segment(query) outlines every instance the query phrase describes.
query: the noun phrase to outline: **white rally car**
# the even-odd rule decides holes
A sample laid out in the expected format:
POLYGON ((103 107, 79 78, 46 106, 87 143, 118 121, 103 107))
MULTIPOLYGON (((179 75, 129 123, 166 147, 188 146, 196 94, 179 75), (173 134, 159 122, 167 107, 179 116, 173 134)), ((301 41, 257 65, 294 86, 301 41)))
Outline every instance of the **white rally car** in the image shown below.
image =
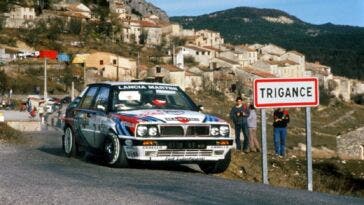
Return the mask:
POLYGON ((68 156, 76 155, 81 146, 94 153, 103 155, 105 161, 108 165, 120 167, 128 167, 131 160, 158 162, 166 161, 176 163, 197 163, 205 173, 217 173, 225 171, 229 165, 231 158, 231 151, 234 139, 230 135, 230 124, 214 116, 202 113, 200 108, 177 86, 167 84, 145 83, 115 83, 107 82, 89 85, 75 101, 70 103, 67 109, 65 119, 64 134, 62 138, 64 152, 68 156))

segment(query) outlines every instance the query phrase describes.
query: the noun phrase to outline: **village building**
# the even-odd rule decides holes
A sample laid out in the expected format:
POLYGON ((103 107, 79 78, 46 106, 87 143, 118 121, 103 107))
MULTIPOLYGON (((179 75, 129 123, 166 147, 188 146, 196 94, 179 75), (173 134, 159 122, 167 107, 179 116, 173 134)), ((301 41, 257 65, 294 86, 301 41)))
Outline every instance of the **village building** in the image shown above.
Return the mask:
MULTIPOLYGON (((214 57, 214 52, 216 52, 202 47, 198 47, 193 45, 184 45, 186 46, 182 46, 177 49, 177 58, 186 60, 186 58, 193 58, 200 66, 209 67, 213 57, 214 57)), ((178 67, 182 67, 183 68, 184 67, 179 64, 181 64, 181 60, 177 60, 178 67)))
POLYGON ((132 59, 127 58, 115 55, 115 54, 104 52, 96 52, 88 55, 85 59, 85 64, 86 68, 96 68, 99 72, 102 77, 114 80, 119 79, 117 80, 124 81, 129 81, 136 77, 136 61, 132 59))
POLYGON ((257 53, 255 50, 248 48, 244 46, 238 46, 232 49, 235 49, 233 50, 227 50, 220 52, 220 54, 219 56, 230 60, 235 61, 239 63, 241 67, 244 67, 252 64, 256 62, 257 60, 257 53))
POLYGON ((252 66, 256 68, 272 74, 278 76, 276 77, 288 78, 292 77, 293 78, 300 77, 304 77, 305 75, 305 71, 298 63, 288 60, 277 61, 273 61, 267 60, 269 61, 262 60, 260 60, 255 63, 252 66))
POLYGON ((126 43, 135 43, 139 44, 156 45, 160 45, 162 41, 162 38, 163 32, 161 24, 156 23, 154 22, 139 20, 132 20, 128 21, 124 21, 123 34, 123 41, 126 43))
POLYGON ((268 44, 266 45, 265 45, 258 49, 259 53, 260 54, 264 55, 265 54, 270 54, 278 56, 280 56, 286 53, 286 50, 285 49, 280 47, 273 44, 268 44))
POLYGON ((310 63, 311 62, 306 62, 305 71, 306 69, 306 76, 315 77, 317 77, 319 80, 319 84, 325 88, 323 89, 328 89, 328 80, 329 80, 333 78, 333 74, 331 72, 331 67, 320 64, 320 62, 310 63))
POLYGON ((338 156, 342 159, 343 159, 364 160, 364 127, 358 129, 342 135, 338 136, 336 141, 337 143, 337 150, 338 156))
POLYGON ((213 70, 221 68, 228 68, 234 70, 241 69, 241 66, 239 62, 223 57, 220 56, 220 57, 213 58, 210 68, 212 70, 213 70))
POLYGON ((216 32, 208 30, 204 29, 206 30, 200 30, 195 33, 196 38, 195 41, 195 45, 203 47, 204 46, 210 46, 218 48, 223 44, 224 44, 224 40, 220 34, 219 32, 216 32))
POLYGON ((281 55, 281 59, 283 60, 287 60, 292 61, 298 64, 301 70, 305 70, 305 55, 299 52, 295 51, 289 51, 285 53, 286 54, 281 55))
POLYGON ((155 80, 153 81, 168 83, 172 84, 177 85, 183 90, 190 89, 194 91, 197 91, 202 89, 203 81, 203 79, 201 75, 193 73, 189 71, 181 69, 173 65, 167 64, 163 65, 159 65, 152 67, 148 69, 148 78, 151 78, 155 80))
POLYGON ((6 19, 5 22, 5 27, 8 28, 25 28, 28 26, 24 23, 28 22, 32 22, 35 18, 36 20, 36 14, 34 8, 28 7, 23 7, 15 5, 10 9, 10 11, 9 13, 5 13, 4 15, 6 19))

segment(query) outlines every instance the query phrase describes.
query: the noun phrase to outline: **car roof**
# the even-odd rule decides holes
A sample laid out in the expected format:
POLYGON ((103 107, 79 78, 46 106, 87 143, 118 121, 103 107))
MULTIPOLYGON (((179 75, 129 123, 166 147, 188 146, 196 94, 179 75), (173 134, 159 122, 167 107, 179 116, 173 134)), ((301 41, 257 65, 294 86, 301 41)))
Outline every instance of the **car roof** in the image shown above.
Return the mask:
POLYGON ((120 82, 108 81, 104 81, 106 82, 93 83, 88 85, 88 86, 97 85, 108 85, 112 86, 129 85, 153 85, 170 86, 174 86, 179 87, 176 85, 164 83, 160 83, 146 82, 120 82))

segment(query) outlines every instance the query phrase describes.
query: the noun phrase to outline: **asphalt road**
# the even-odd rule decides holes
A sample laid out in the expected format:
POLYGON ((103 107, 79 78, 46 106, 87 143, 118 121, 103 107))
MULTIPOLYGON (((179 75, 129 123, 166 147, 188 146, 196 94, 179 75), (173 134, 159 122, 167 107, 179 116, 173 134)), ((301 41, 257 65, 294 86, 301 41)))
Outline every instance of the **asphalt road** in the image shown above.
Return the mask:
POLYGON ((331 204, 364 204, 364 199, 336 196, 299 190, 284 189, 260 184, 246 183, 240 181, 228 180, 212 176, 207 176, 195 170, 182 166, 149 166, 145 168, 123 169, 110 168, 99 164, 99 160, 91 156, 80 158, 66 158, 63 154, 61 148, 60 133, 53 131, 45 131, 41 133, 35 133, 26 135, 30 142, 25 145, 8 145, 0 144, 0 204, 138 204, 331 204))

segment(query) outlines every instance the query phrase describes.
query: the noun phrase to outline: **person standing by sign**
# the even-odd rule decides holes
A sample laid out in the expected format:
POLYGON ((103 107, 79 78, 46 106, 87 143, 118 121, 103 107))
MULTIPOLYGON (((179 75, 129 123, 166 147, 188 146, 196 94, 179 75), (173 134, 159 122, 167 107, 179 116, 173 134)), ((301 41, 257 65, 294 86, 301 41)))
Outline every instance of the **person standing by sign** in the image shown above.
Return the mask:
POLYGON ((250 151, 256 152, 260 152, 260 147, 259 142, 257 139, 256 133, 257 129, 257 116, 256 111, 254 105, 250 105, 249 110, 250 108, 250 114, 247 120, 248 120, 249 133, 250 151))
POLYGON ((290 121, 289 115, 287 110, 283 110, 280 108, 279 108, 274 111, 274 121, 273 125, 274 129, 274 139, 275 153, 276 155, 284 157, 285 155, 285 145, 287 133, 287 125, 290 121))
POLYGON ((243 104, 243 101, 241 97, 236 98, 236 105, 231 109, 230 113, 230 117, 233 122, 235 126, 235 136, 236 146, 237 150, 241 150, 240 132, 243 131, 244 136, 243 149, 244 152, 248 152, 247 151, 249 145, 248 132, 247 118, 249 115, 249 110, 245 104, 243 104))

